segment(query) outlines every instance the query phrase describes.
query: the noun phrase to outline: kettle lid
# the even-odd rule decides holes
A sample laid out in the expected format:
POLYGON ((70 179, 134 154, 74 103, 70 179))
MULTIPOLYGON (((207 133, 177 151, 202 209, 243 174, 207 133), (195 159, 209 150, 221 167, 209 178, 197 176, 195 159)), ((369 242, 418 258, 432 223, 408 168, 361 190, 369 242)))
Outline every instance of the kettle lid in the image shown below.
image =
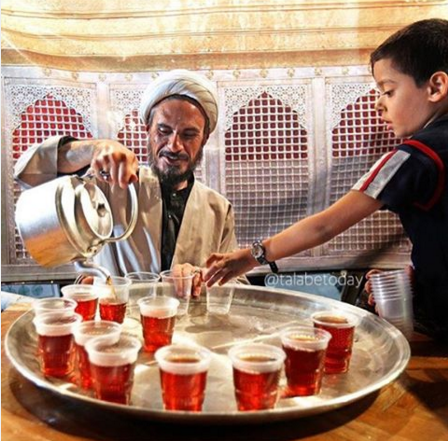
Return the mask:
POLYGON ((95 237, 101 241, 110 237, 112 233, 113 225, 112 212, 108 200, 100 188, 91 181, 84 181, 81 185, 77 185, 75 191, 75 217, 78 225, 84 231, 88 231, 95 237))

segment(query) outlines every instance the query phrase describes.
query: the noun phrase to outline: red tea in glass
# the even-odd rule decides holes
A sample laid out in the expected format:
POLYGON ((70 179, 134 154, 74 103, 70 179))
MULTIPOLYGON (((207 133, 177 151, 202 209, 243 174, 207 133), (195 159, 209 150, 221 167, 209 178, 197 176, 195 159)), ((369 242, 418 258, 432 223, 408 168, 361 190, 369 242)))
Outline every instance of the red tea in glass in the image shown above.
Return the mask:
POLYGON ((97 399, 122 404, 129 404, 132 390, 134 375, 134 369, 141 343, 134 337, 122 335, 116 343, 112 343, 108 337, 97 337, 87 342, 85 346, 89 358, 94 392, 97 399))
POLYGON ((144 349, 149 352, 153 352, 162 347, 171 344, 179 301, 176 299, 168 297, 145 297, 138 300, 138 305, 140 309, 141 319, 144 341, 144 349))
POLYGON ((112 303, 107 300, 100 300, 99 308, 100 310, 100 316, 102 320, 113 321, 121 324, 124 320, 126 312, 127 303, 112 303))
POLYGON ((320 312, 313 314, 312 318, 315 328, 323 329, 331 334, 332 338, 329 343, 325 360, 325 372, 330 374, 343 373, 348 371, 351 358, 353 345, 355 328, 357 323, 357 318, 345 313, 320 312))
POLYGON ((121 325, 117 323, 109 321, 84 321, 75 328, 74 333, 75 345, 77 357, 77 366, 79 374, 78 382, 81 387, 85 389, 92 388, 91 370, 88 355, 85 349, 85 346, 88 341, 100 336, 108 337, 112 343, 113 342, 118 341, 121 331, 121 325))
POLYGON ((71 373, 73 369, 74 355, 73 332, 74 326, 82 320, 81 316, 72 312, 61 312, 57 313, 46 313, 35 317, 34 322, 38 336, 38 354, 42 373, 46 376, 58 377, 63 377, 71 373))
POLYGON ((165 410, 201 411, 204 399, 208 369, 210 363, 211 353, 207 349, 200 347, 192 347, 171 345, 163 347, 155 353, 155 357, 159 365, 164 406, 165 410))
POLYGON ((79 298, 75 299, 77 303, 77 307, 76 307, 75 311, 81 315, 85 321, 92 320, 95 318, 98 302, 98 298, 79 298))
POLYGON ((282 333, 281 337, 283 349, 286 353, 285 368, 285 372, 287 380, 287 388, 283 395, 287 397, 298 396, 306 396, 318 394, 321 388, 326 349, 331 336, 326 331, 315 329, 311 327, 294 327, 285 329, 282 333))
POLYGON ((91 285, 74 284, 65 286, 60 289, 64 298, 68 298, 75 301, 77 305, 75 311, 81 315, 85 321, 92 320, 94 319, 96 314, 99 294, 101 293, 101 288, 91 285))
POLYGON ((134 365, 130 363, 118 366, 103 366, 92 364, 91 365, 92 378, 94 378, 94 389, 97 399, 120 404, 128 404, 130 401, 131 392, 133 383, 134 365))
POLYGON ((283 362, 285 358, 285 354, 281 349, 271 345, 259 344, 248 344, 234 347, 230 349, 229 354, 233 367, 233 377, 237 407, 240 411, 270 409, 274 407, 278 398, 278 386, 283 362))
POLYGON ((111 276, 105 280, 95 277, 93 286, 99 287, 102 291, 99 300, 100 316, 102 320, 114 321, 118 323, 123 323, 125 317, 127 305, 129 298, 129 289, 132 281, 125 277, 111 276))

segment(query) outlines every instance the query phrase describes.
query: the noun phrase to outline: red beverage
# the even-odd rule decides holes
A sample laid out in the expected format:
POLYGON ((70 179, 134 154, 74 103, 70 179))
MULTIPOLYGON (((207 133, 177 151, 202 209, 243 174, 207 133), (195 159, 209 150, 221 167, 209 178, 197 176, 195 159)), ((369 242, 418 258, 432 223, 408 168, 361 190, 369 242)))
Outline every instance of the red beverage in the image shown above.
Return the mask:
MULTIPOLYGON (((206 385, 207 371, 190 374, 177 374, 160 370, 160 375, 163 393, 163 397, 164 405, 166 410, 201 411, 204 399, 204 393, 206 385)), ((201 360, 198 358, 184 358, 171 359, 167 361, 173 363, 197 363, 201 360)))
POLYGON ((112 340, 109 335, 91 339, 86 343, 85 348, 88 354, 93 385, 96 398, 107 401, 122 404, 128 404, 130 401, 134 375, 134 369, 138 356, 141 345, 140 341, 134 337, 125 335, 121 335, 118 340, 112 340))
POLYGON ((287 380, 287 387, 284 393, 284 397, 302 396, 306 396, 318 394, 321 388, 325 359, 325 355, 331 336, 329 333, 323 330, 305 326, 295 326, 285 329, 281 334, 281 338, 283 349, 286 353, 285 368, 285 372, 287 380))
POLYGON ((102 320, 113 321, 119 323, 123 323, 126 311, 126 307, 127 303, 107 303, 100 300, 100 316, 102 320))
POLYGON ((93 387, 97 398, 103 400, 115 403, 124 404, 129 403, 132 389, 135 363, 118 366, 100 366, 92 363, 90 364, 93 381, 93 387))
POLYGON ((143 330, 144 342, 144 349, 149 352, 154 352, 161 347, 171 344, 176 316, 159 318, 160 317, 152 317, 141 315, 141 319, 143 330))
POLYGON ((81 315, 84 321, 92 320, 95 318, 98 302, 98 298, 94 298, 83 300, 85 299, 74 298, 77 303, 77 307, 75 308, 75 312, 81 315))
MULTIPOLYGON (((269 409, 274 407, 278 396, 278 385, 281 371, 279 370, 268 372, 261 372, 257 373, 251 372, 246 372, 233 367, 233 376, 236 398, 238 409, 242 411, 249 410, 256 410, 269 409)), ((262 363, 273 360, 265 357, 258 356, 245 358, 239 357, 244 361, 262 363)))
POLYGON ((169 345, 160 349, 155 353, 155 357, 159 365, 163 401, 165 410, 201 411, 204 399, 207 375, 211 357, 211 353, 206 348, 200 347, 169 345))
POLYGON ((74 347, 72 334, 74 326, 82 320, 81 316, 73 312, 54 312, 52 313, 47 313, 36 316, 33 321, 38 335, 38 354, 42 371, 45 376, 63 377, 71 373, 73 369, 74 347))
POLYGON ((75 343, 75 345, 77 356, 77 365, 80 375, 80 384, 82 388, 87 389, 92 388, 92 382, 90 362, 86 351, 84 347, 75 343))
POLYGON ((322 378, 322 371, 325 359, 325 349, 311 350, 299 349, 286 346, 282 346, 287 356, 285 363, 285 373, 287 378, 288 386, 285 396, 308 396, 320 393, 322 378))
POLYGON ((71 373, 73 369, 74 350, 73 345, 73 336, 71 333, 64 335, 38 335, 38 352, 41 359, 41 370, 45 376, 59 377, 63 377, 71 373))
POLYGON ((94 338, 101 336, 106 337, 112 342, 118 341, 121 330, 121 325, 115 322, 103 321, 85 321, 75 328, 74 332, 75 346, 77 357, 77 366, 79 374, 79 379, 78 383, 82 388, 87 389, 92 388, 92 383, 90 363, 85 347, 86 343, 94 338))
POLYGON ((92 285, 74 284, 65 286, 61 290, 64 298, 74 300, 77 305, 75 311, 82 316, 84 321, 92 320, 95 318, 99 295, 102 289, 92 285))
POLYGON ((356 322, 349 318, 337 315, 326 315, 322 314, 313 316, 313 320, 315 328, 323 329, 330 333, 332 337, 329 343, 325 360, 325 373, 343 373, 348 371, 351 357, 356 322))

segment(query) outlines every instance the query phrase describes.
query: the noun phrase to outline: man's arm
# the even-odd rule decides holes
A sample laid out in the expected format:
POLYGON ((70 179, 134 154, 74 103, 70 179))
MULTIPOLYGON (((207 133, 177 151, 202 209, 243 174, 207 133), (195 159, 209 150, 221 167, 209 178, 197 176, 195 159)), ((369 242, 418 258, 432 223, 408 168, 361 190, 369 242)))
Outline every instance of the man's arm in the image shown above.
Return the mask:
POLYGON ((47 140, 43 143, 32 147, 20 158, 15 167, 15 177, 23 183, 30 186, 37 185, 55 178, 60 174, 72 174, 88 166, 95 174, 98 179, 106 181, 110 184, 118 184, 125 189, 129 183, 137 181, 138 162, 134 153, 117 141, 104 139, 96 140, 91 139, 83 140, 77 140, 67 137, 55 137, 47 140), (104 172, 109 175, 106 180, 100 172, 104 172))

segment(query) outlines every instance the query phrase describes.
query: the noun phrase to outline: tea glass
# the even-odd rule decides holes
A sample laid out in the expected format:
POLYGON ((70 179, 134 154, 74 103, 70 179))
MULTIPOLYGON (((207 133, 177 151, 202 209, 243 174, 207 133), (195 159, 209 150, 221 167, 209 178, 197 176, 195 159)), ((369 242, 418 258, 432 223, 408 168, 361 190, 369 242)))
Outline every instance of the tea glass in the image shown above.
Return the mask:
POLYGON ((249 343, 235 346, 230 349, 228 354, 231 360, 233 368, 233 377, 237 406, 238 410, 243 411, 269 409, 275 407, 279 394, 279 381, 283 364, 286 357, 285 353, 282 349, 272 345, 257 343, 249 343))
POLYGON ((331 334, 324 330, 311 327, 300 326, 296 326, 285 329, 281 333, 282 347, 286 354, 285 371, 288 385, 284 395, 289 397, 294 396, 306 396, 318 394, 321 389, 322 381, 324 370, 325 357, 328 345, 331 338, 331 334))
POLYGON ((74 365, 74 345, 73 332, 75 327, 82 319, 81 315, 77 314, 72 311, 60 311, 41 314, 37 315, 33 320, 38 337, 38 353, 41 372, 46 376, 61 378, 72 373, 74 365))
POLYGON ((325 330, 330 333, 332 337, 328 344, 325 360, 325 373, 333 374, 344 373, 348 371, 351 358, 355 332, 355 328, 358 323, 359 319, 355 316, 345 312, 331 310, 313 313, 311 317, 314 327, 325 330))
POLYGON ((204 347, 198 346, 168 345, 158 350, 155 354, 155 358, 159 365, 163 401, 165 410, 201 411, 204 400, 208 369, 211 361, 211 352, 204 347))
POLYGON ((97 337, 87 342, 85 346, 90 363, 93 388, 96 398, 114 403, 125 404, 129 404, 134 380, 134 369, 142 343, 136 338, 128 335, 122 334, 118 340, 113 342, 107 337, 97 337))
POLYGON ((141 298, 137 301, 140 311, 144 342, 144 349, 148 352, 154 352, 161 347, 171 344, 175 324, 177 309, 179 305, 179 300, 171 297, 158 296, 160 297, 145 297, 141 298))

